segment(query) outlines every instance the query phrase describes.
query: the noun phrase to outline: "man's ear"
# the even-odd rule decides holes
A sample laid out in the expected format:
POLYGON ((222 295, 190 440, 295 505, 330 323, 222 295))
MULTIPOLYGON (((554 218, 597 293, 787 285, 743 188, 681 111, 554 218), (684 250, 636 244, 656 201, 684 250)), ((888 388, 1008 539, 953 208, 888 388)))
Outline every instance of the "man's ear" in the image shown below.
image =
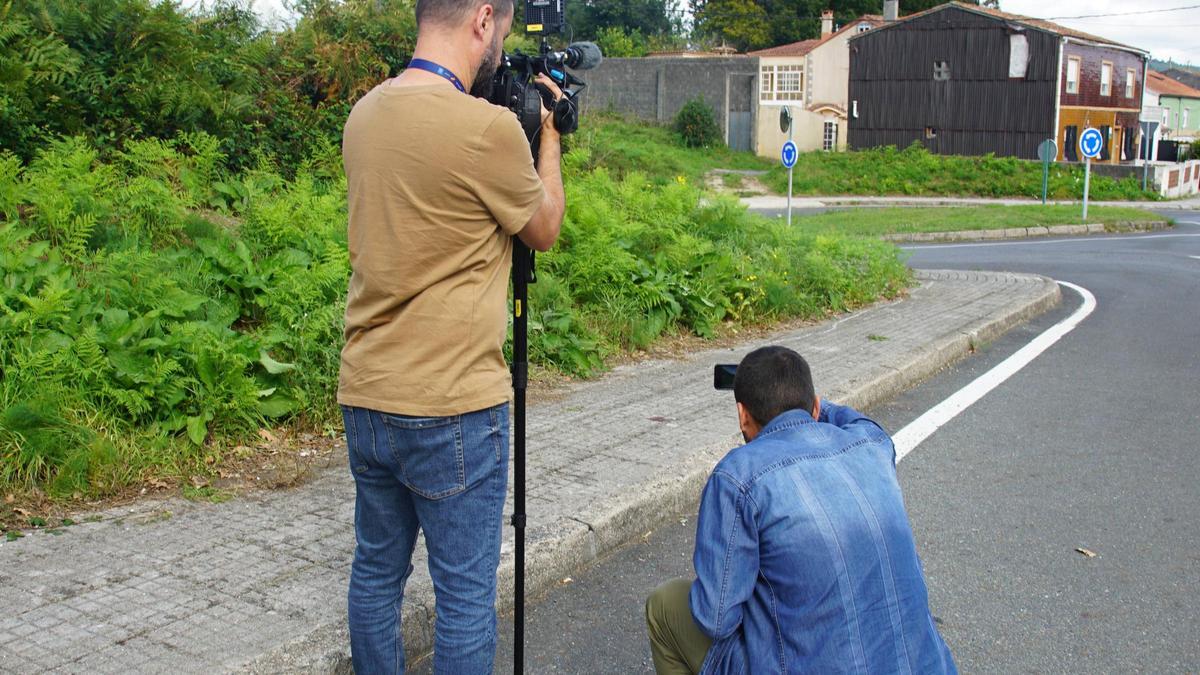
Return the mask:
POLYGON ((485 3, 479 6, 473 19, 472 26, 476 34, 482 39, 487 35, 487 31, 489 27, 495 29, 496 20, 495 7, 490 3, 485 3))
POLYGON ((821 405, 820 397, 816 397, 812 414, 814 420, 820 420, 821 405))
POLYGON ((743 404, 739 402, 737 405, 740 429, 747 441, 752 440, 756 437, 761 429, 758 423, 743 404))

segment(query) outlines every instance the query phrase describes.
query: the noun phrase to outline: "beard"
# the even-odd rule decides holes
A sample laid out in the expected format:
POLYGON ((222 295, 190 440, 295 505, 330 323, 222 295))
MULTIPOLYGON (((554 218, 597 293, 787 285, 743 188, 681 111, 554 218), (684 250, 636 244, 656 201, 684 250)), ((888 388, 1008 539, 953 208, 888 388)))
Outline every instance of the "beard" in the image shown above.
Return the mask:
POLYGON ((499 40, 493 42, 492 48, 484 57, 474 77, 470 91, 470 95, 486 100, 490 100, 494 87, 495 75, 498 69, 503 51, 502 44, 499 40))

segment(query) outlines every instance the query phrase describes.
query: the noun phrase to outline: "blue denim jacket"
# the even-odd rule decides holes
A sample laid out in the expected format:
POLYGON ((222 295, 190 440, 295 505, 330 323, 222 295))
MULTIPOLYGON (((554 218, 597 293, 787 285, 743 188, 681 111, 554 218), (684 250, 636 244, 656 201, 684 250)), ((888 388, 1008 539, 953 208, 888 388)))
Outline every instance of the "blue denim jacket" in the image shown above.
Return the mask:
POLYGON ((773 419, 753 441, 728 453, 718 464, 704 489, 698 519, 694 564, 697 576, 688 597, 695 622, 714 640, 701 673, 956 673, 951 654, 936 629, 928 606, 926 586, 896 476, 894 447, 888 435, 874 422, 853 409, 823 401, 818 422, 806 411, 792 410, 773 419))

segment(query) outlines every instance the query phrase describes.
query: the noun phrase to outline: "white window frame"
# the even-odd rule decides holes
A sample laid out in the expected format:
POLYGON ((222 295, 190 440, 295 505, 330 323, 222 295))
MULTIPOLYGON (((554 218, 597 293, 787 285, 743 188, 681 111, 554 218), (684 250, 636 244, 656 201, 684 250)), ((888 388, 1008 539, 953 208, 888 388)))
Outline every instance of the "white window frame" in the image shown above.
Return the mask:
POLYGON ((1081 59, 1077 57, 1069 57, 1067 61, 1066 82, 1066 93, 1071 94, 1079 94, 1079 84, 1082 65, 1081 59), (1074 79, 1072 79, 1072 66, 1074 66, 1074 79))
POLYGON ((861 34, 870 30, 872 25, 866 23, 862 23, 857 26, 856 32, 861 34))
POLYGON ((1163 112, 1162 127, 1170 129, 1171 110, 1168 108, 1164 108, 1163 112))
POLYGON ((760 70, 760 102, 769 103, 786 103, 804 100, 804 64, 778 64, 776 65, 761 65, 760 70))
POLYGON ((1104 97, 1108 97, 1112 95, 1112 85, 1113 63, 1105 61, 1101 65, 1100 88, 1100 96, 1104 97))
POLYGON ((825 119, 823 129, 823 150, 829 152, 836 151, 838 140, 838 123, 836 119, 825 119))
POLYGON ((1190 108, 1183 108, 1182 110, 1180 126, 1181 129, 1186 130, 1189 124, 1190 108))
POLYGON ((773 101, 775 83, 775 67, 772 65, 762 65, 760 68, 760 102, 766 102, 773 101))
POLYGON ((1134 69, 1127 69, 1126 74, 1125 98, 1130 99, 1135 98, 1135 86, 1136 74, 1134 69))

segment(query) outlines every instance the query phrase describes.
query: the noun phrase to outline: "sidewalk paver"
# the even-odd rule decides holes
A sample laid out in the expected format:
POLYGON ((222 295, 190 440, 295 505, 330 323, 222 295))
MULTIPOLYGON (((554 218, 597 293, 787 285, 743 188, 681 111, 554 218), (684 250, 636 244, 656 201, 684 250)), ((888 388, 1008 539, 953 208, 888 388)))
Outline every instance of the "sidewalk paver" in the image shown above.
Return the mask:
MULTIPOLYGON (((259 494, 217 505, 165 499, 103 513, 100 521, 71 526, 60 537, 39 533, 0 546, 0 671, 92 673, 169 672, 349 672, 344 598, 353 546, 353 481, 344 466, 336 466, 297 489, 259 494)), ((906 300, 887 303, 734 348, 705 351, 680 360, 647 362, 619 368, 596 382, 577 385, 563 399, 529 408, 527 583, 530 593, 556 582, 607 551, 694 504, 707 473, 719 457, 738 442, 731 394, 712 390, 712 365, 737 361, 750 349, 767 343, 791 345, 810 360, 820 395, 863 407, 892 396, 1060 301, 1058 285, 1039 276, 988 272, 918 272, 919 285, 906 300)), ((404 606, 405 634, 411 652, 425 651, 432 643, 433 592, 419 551, 404 606)), ((512 529, 506 526, 502 555, 500 609, 511 607, 512 529)))

